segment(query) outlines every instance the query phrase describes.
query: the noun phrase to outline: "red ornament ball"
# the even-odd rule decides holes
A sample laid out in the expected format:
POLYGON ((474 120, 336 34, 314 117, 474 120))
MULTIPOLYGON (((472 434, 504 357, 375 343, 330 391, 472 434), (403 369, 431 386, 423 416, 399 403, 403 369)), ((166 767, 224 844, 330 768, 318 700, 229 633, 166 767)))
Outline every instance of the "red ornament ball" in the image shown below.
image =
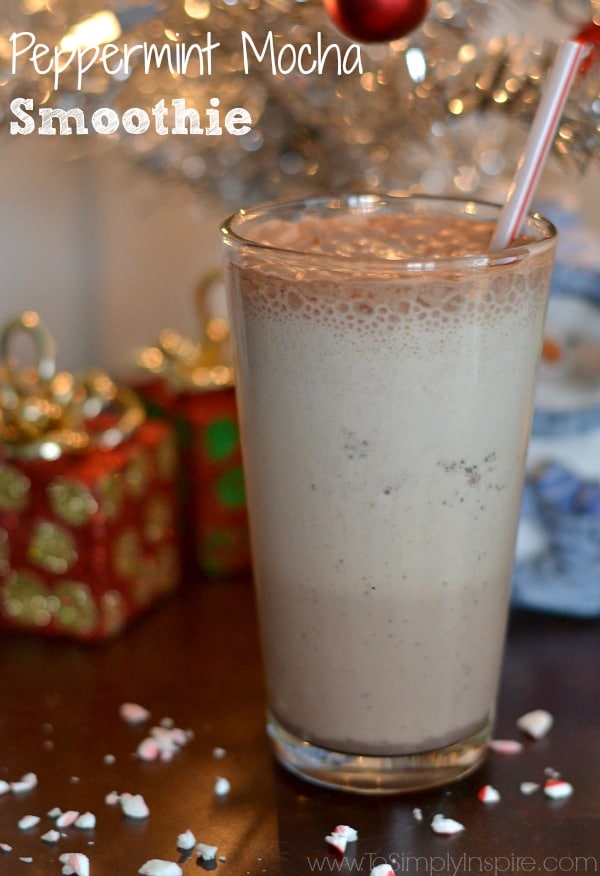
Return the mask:
POLYGON ((580 30, 574 39, 588 45, 590 50, 588 54, 583 60, 580 67, 580 74, 588 74, 592 67, 597 67, 600 54, 600 25, 595 22, 591 22, 580 30))
POLYGON ((390 41, 401 38, 419 26, 429 12, 430 0, 324 0, 325 9, 333 22, 344 34, 357 41, 368 42, 390 41))

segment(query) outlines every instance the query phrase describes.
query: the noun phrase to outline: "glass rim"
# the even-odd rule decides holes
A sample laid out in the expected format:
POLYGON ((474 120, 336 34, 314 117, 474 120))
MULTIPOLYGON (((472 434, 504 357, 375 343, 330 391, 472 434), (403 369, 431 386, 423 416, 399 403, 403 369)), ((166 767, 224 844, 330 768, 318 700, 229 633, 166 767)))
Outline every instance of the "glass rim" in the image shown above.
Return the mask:
POLYGON ((523 229, 538 235, 529 240, 495 251, 485 251, 425 259, 398 258, 394 259, 361 253, 350 255, 315 252, 305 248, 296 248, 261 242, 243 234, 240 226, 262 219, 274 218, 279 213, 305 210, 314 211, 350 209, 353 213, 366 212, 409 202, 422 205, 423 209, 430 209, 435 205, 454 215, 493 220, 499 216, 502 205, 481 199, 447 195, 432 195, 417 193, 352 193, 337 195, 318 195, 285 200, 271 200, 235 211, 222 222, 220 232, 224 245, 260 252, 273 258, 290 259, 310 259, 314 264, 325 263, 330 267, 347 268, 361 264, 368 265, 370 269, 435 271, 445 268, 478 268, 515 263, 547 246, 553 245, 557 235, 557 229, 551 221, 537 212, 531 212, 524 218, 523 229))

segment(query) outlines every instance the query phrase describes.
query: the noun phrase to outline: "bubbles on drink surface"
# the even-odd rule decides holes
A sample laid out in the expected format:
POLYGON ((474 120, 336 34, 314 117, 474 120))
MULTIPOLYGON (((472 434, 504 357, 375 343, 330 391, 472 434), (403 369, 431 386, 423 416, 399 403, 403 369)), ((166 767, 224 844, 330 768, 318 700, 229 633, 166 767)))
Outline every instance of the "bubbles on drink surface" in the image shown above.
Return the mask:
MULTIPOLYGON (((484 313, 487 321, 518 310, 526 320, 528 312, 535 313, 535 299, 544 286, 543 277, 550 268, 551 252, 540 252, 537 268, 520 274, 500 263, 482 267, 478 258, 487 259, 494 224, 490 221, 427 213, 401 217, 379 214, 360 213, 324 218, 306 218, 300 223, 273 219, 250 229, 249 239, 267 248, 253 253, 243 267, 246 304, 269 320, 307 319, 334 332, 351 330, 366 338, 388 327, 409 334, 417 324, 434 330, 476 319, 484 313), (473 255, 472 271, 467 262, 435 264, 436 260, 456 258, 473 255), (415 267, 407 271, 404 264, 408 259, 415 267)), ((522 238, 518 243, 527 244, 532 239, 522 238)))
POLYGON ((250 231, 251 238, 267 246, 344 258, 369 258, 393 261, 401 260, 422 261, 488 253, 493 227, 492 222, 459 217, 450 219, 446 216, 429 212, 400 218, 390 215, 357 212, 323 218, 305 217, 301 223, 279 219, 268 220, 250 231))

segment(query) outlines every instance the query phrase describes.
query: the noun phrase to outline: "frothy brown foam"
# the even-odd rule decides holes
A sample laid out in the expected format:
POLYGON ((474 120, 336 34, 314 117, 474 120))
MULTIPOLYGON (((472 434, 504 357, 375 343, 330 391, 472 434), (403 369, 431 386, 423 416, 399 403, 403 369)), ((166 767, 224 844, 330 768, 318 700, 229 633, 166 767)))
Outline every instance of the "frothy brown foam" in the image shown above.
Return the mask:
MULTIPOLYGON (((552 254, 544 248, 521 272, 515 270, 516 255, 508 263, 496 262, 483 266, 479 262, 439 265, 439 260, 468 255, 485 257, 494 226, 492 222, 435 215, 395 216, 358 214, 347 217, 334 216, 326 219, 304 219, 300 224, 271 219, 251 232, 252 239, 268 248, 254 250, 239 266, 243 274, 244 298, 256 317, 272 321, 305 320, 324 325, 336 333, 351 330, 365 336, 391 328, 406 332, 458 325, 485 317, 488 322, 517 312, 525 319, 536 313, 536 299, 545 285, 541 278, 550 270, 552 254), (361 259, 360 268, 344 265, 344 258, 361 259), (415 267, 408 269, 405 262, 408 258, 415 267), (284 247, 283 252, 271 248, 284 247)), ((523 238, 516 245, 531 243, 531 239, 523 238)))
POLYGON ((400 217, 378 213, 352 213, 341 216, 335 214, 327 218, 305 217, 300 223, 279 219, 270 219, 250 230, 249 235, 251 239, 266 246, 350 258, 368 257, 392 261, 405 260, 417 261, 488 253, 495 223, 428 212, 400 217))

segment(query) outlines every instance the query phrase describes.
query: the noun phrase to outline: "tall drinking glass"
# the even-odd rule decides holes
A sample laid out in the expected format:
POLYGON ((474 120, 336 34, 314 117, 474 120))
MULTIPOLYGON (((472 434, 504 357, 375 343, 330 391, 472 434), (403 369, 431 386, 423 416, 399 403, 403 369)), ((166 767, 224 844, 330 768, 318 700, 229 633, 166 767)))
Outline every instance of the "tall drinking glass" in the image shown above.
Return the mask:
POLYGON ((229 217, 222 230, 236 357, 236 373, 255 576, 269 709, 267 727, 277 757, 289 770, 317 783, 365 793, 389 793, 435 786, 466 775, 481 762, 492 727, 504 639, 534 389, 555 245, 555 230, 543 217, 529 216, 522 237, 502 253, 488 250, 499 207, 471 201, 366 195, 272 204, 229 217))

